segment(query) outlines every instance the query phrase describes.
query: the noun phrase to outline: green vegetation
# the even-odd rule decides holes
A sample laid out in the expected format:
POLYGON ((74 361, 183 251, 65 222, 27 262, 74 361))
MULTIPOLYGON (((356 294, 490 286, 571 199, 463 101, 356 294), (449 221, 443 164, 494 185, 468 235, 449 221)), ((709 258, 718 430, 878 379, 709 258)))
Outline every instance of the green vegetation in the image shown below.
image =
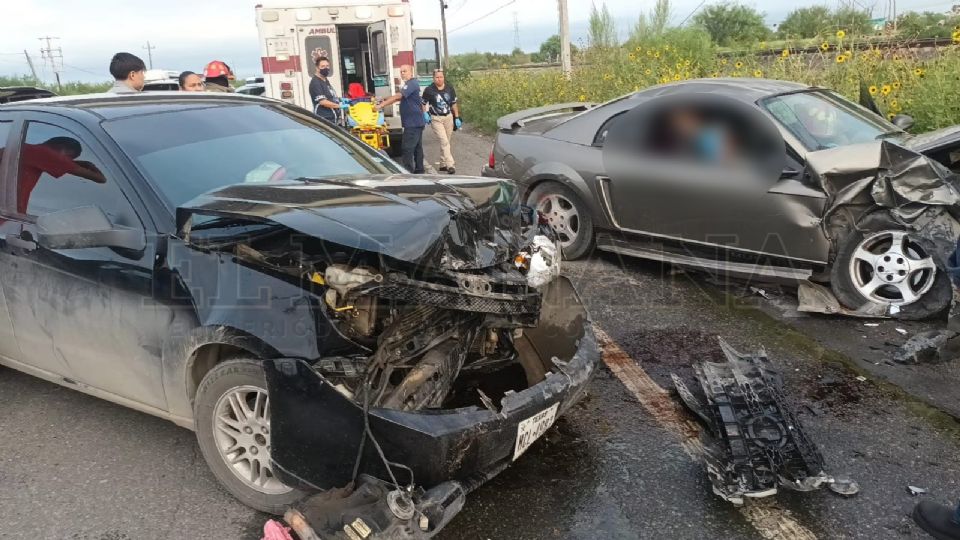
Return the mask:
MULTIPOLYGON (((879 49, 869 45, 874 36, 864 34, 862 18, 856 14, 830 12, 831 23, 814 22, 816 28, 830 28, 830 35, 819 32, 812 38, 770 44, 758 30, 752 43, 737 41, 736 49, 722 48, 718 43, 734 39, 722 33, 703 32, 703 19, 685 27, 658 27, 656 12, 669 13, 669 2, 661 0, 652 14, 644 14, 624 46, 591 47, 575 55, 574 72, 569 81, 557 69, 521 70, 499 70, 473 75, 461 74, 457 85, 465 114, 472 123, 486 130, 494 130, 497 117, 522 109, 569 101, 601 102, 653 85, 704 77, 752 77, 792 80, 835 89, 850 98, 857 100, 862 80, 885 115, 907 113, 916 119, 915 131, 919 132, 960 123, 960 30, 949 28, 954 45, 934 51, 924 51, 907 47, 879 49), (799 54, 796 46, 818 46, 817 54, 799 54), (757 55, 760 50, 773 54, 757 55)), ((732 10, 725 4, 723 18, 741 20, 736 25, 742 29, 752 25, 755 18, 746 11, 732 10)), ((921 15, 918 26, 908 28, 914 33, 928 26, 932 18, 921 15)), ((807 14, 794 17, 795 28, 806 28, 805 18, 816 18, 807 14)))
POLYGON ((96 83, 91 83, 71 82, 63 83, 59 89, 56 85, 45 84, 29 76, 0 76, 0 87, 27 86, 43 88, 47 89, 59 95, 73 95, 104 92, 112 86, 112 82, 96 83))
POLYGON ((705 7, 694 16, 694 24, 704 29, 716 44, 724 46, 769 39, 771 32, 764 23, 763 14, 750 7, 739 4, 716 4, 705 7))

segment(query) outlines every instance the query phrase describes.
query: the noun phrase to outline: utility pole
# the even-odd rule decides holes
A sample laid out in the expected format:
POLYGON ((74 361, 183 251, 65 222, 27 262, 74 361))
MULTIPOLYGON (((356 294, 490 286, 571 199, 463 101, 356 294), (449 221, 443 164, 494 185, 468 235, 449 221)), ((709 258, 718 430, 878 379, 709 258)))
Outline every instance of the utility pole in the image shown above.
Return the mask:
POLYGON ((440 0, 441 20, 443 43, 443 66, 448 68, 449 57, 448 38, 445 12, 448 6, 446 4, 446 0, 440 0))
POLYGON ((54 72, 58 90, 62 90, 60 74, 62 70, 62 51, 61 47, 53 48, 50 40, 60 39, 57 37, 46 36, 37 39, 46 42, 46 48, 41 47, 41 57, 50 62, 53 72, 54 72))
POLYGON ((148 54, 148 63, 149 69, 153 69, 152 58, 152 50, 157 48, 155 47, 157 46, 151 46, 150 42, 148 41, 147 40, 146 46, 142 47, 142 48, 147 50, 148 54))
POLYGON ((569 26, 569 16, 567 4, 567 0, 558 0, 559 14, 560 52, 561 67, 564 77, 570 78, 572 71, 569 26))
POLYGON ((38 76, 34 65, 31 58, 25 48, 24 54, 31 71, 33 79, 38 82, 40 81, 38 76))
POLYGON ((519 26, 518 16, 518 12, 514 11, 513 13, 514 25, 514 49, 521 49, 520 33, 519 26))

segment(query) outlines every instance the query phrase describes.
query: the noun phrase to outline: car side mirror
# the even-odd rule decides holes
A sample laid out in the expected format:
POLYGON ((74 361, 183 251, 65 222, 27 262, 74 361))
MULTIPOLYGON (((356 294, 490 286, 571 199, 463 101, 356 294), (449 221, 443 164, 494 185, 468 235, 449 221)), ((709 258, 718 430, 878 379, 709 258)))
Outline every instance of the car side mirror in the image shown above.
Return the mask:
POLYGON ((896 114, 892 119, 892 123, 897 127, 905 131, 908 131, 914 125, 915 121, 910 115, 902 114, 896 114))
POLYGON ((86 206, 59 211, 37 217, 37 241, 40 246, 49 249, 74 249, 104 247, 127 249, 137 251, 143 250, 146 244, 144 232, 139 229, 113 225, 103 210, 95 206, 86 206))

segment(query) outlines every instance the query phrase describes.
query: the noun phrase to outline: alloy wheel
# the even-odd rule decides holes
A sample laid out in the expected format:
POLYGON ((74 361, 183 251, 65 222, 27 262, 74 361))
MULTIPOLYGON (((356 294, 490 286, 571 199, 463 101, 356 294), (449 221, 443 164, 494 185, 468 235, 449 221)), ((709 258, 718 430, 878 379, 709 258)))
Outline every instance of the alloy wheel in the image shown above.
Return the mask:
POLYGON ((270 459, 270 446, 269 398, 265 390, 254 386, 241 386, 233 388, 221 396, 214 407, 214 436, 217 448, 221 457, 239 479, 254 490, 266 494, 283 494, 293 490, 274 476, 270 459))
POLYGON ((568 247, 576 241, 580 231, 580 217, 576 207, 569 199, 559 194, 551 194, 546 196, 539 201, 536 209, 544 217, 557 233, 562 247, 568 247))
POLYGON ((852 282, 859 293, 871 301, 883 304, 903 306, 916 302, 932 287, 936 276, 937 268, 933 259, 921 246, 902 231, 884 231, 869 236, 860 242, 852 256, 849 269, 852 282))

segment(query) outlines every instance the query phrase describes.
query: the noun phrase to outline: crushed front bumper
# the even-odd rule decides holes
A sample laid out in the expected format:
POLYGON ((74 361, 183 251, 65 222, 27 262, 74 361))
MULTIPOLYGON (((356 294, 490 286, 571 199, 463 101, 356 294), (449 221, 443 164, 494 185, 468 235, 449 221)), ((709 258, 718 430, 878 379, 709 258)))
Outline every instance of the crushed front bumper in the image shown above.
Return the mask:
MULTIPOLYGON (((557 405, 557 415, 567 410, 583 396, 599 361, 600 353, 588 316, 574 288, 566 278, 561 277, 544 287, 540 321, 537 327, 525 330, 524 338, 546 366, 553 368, 542 381, 520 392, 509 393, 502 399, 498 410, 470 407, 451 410, 426 410, 410 412, 379 408, 369 410, 370 428, 387 460, 403 467, 391 467, 399 483, 432 487, 448 481, 457 481, 466 486, 479 485, 507 466, 516 457, 518 428, 521 422, 557 405)), ((368 439, 361 447, 365 422, 362 408, 339 392, 304 360, 282 358, 265 362, 265 371, 270 401, 272 459, 275 473, 286 484, 309 490, 324 490, 344 486, 353 480, 358 457, 357 473, 388 480, 389 475, 374 445, 368 439)))

